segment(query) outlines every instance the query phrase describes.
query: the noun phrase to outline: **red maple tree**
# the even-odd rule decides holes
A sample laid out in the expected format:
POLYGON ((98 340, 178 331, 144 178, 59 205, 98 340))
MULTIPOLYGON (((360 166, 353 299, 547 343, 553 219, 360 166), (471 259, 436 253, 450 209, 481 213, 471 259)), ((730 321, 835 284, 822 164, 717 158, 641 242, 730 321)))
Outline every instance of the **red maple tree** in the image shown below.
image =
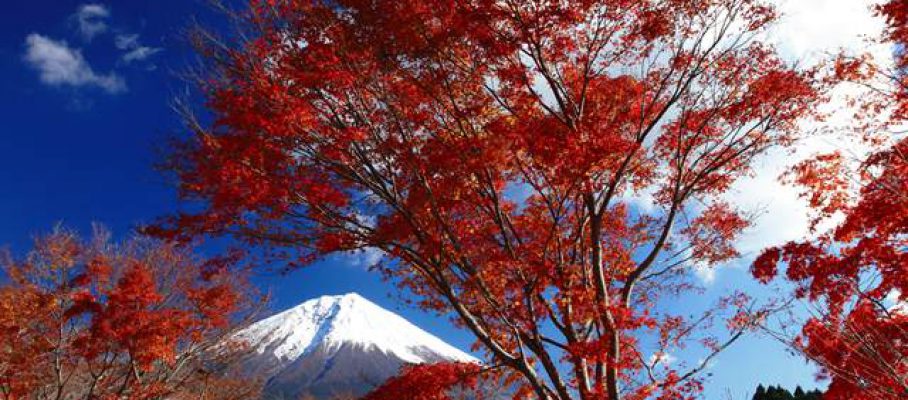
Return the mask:
POLYGON ((747 296, 734 293, 700 315, 673 315, 663 306, 696 287, 689 271, 695 263, 707 268, 737 256, 732 241, 749 221, 720 197, 738 178, 749 173, 751 161, 769 147, 789 144, 795 137, 797 119, 810 116, 821 89, 813 73, 786 65, 759 35, 776 17, 774 8, 759 0, 419 1, 297 1, 251 1, 236 46, 219 39, 202 44, 212 68, 199 79, 215 122, 209 125, 188 119, 196 137, 177 146, 168 162, 179 178, 182 196, 200 207, 162 222, 155 233, 187 238, 202 235, 227 235, 274 251, 292 265, 307 265, 325 254, 377 249, 387 257, 375 267, 412 294, 422 308, 453 316, 456 323, 476 336, 476 345, 525 395, 545 399, 692 399, 700 389, 699 374, 712 358, 750 327, 747 296), (667 365, 668 353, 687 346, 702 346, 703 363, 667 365), (647 208, 634 205, 642 197, 653 199, 647 208))
MULTIPOLYGON (((836 216, 844 217, 840 223, 814 240, 790 243, 765 250, 753 265, 753 275, 767 283, 777 275, 778 264, 786 265, 785 277, 797 284, 796 297, 808 300, 812 312, 798 336, 790 339, 795 347, 820 365, 831 384, 824 398, 891 400, 908 398, 908 311, 903 304, 908 298, 908 151, 908 139, 890 136, 896 140, 880 141, 880 132, 886 137, 891 131, 870 130, 865 133, 876 144, 889 143, 888 147, 873 152, 854 169, 851 160, 840 152, 821 155, 797 165, 789 174, 793 181, 805 188, 804 196, 817 212, 816 222, 836 216)), ((867 57, 840 60, 836 67, 839 78, 874 88, 875 95, 868 97, 862 108, 871 122, 858 125, 861 129, 893 127, 908 121, 908 88, 904 73, 908 60, 904 47, 908 42, 908 1, 892 0, 876 8, 890 25, 883 40, 896 45, 896 70, 892 72, 870 62, 867 57)))
POLYGON ((91 241, 84 241, 71 231, 60 229, 36 240, 34 249, 24 258, 4 257, 0 266, 8 279, 0 289, 0 399, 152 399, 156 398, 239 399, 254 395, 256 386, 253 380, 230 375, 230 366, 241 354, 242 344, 229 342, 229 336, 251 309, 251 290, 225 259, 200 260, 186 249, 146 238, 138 238, 119 244, 108 242, 106 233, 99 230, 91 241))

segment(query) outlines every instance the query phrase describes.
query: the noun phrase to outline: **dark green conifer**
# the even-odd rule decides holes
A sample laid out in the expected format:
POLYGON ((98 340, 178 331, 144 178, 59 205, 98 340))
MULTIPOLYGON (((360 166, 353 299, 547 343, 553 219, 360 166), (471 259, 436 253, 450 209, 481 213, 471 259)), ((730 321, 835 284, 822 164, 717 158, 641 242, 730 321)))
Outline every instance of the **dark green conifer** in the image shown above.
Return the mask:
POLYGON ((761 383, 757 388, 755 393, 752 398, 752 400, 766 400, 766 390, 765 388, 761 383))

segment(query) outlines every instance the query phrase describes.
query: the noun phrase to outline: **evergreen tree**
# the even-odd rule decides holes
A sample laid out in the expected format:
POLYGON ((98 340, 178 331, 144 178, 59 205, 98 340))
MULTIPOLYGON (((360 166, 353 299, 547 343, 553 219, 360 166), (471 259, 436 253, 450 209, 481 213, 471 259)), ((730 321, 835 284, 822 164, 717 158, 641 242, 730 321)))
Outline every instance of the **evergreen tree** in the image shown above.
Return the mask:
POLYGON ((756 391, 752 398, 752 400, 765 400, 766 398, 766 390, 765 388, 762 384, 758 385, 758 386, 756 391))

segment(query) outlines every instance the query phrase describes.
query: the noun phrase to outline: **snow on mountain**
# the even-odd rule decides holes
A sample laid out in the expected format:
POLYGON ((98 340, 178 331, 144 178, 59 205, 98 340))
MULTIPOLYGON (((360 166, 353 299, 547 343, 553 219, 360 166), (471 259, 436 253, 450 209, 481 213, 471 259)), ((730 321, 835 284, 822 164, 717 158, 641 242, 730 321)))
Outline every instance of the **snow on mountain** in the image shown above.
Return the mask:
POLYGON ((345 395, 360 395, 397 373, 401 366, 408 363, 429 363, 447 361, 478 362, 478 360, 417 327, 403 318, 380 307, 355 293, 321 297, 307 301, 295 307, 255 323, 238 333, 236 337, 253 348, 244 365, 250 373, 267 378, 266 393, 270 398, 297 398, 307 394, 321 399, 345 395))

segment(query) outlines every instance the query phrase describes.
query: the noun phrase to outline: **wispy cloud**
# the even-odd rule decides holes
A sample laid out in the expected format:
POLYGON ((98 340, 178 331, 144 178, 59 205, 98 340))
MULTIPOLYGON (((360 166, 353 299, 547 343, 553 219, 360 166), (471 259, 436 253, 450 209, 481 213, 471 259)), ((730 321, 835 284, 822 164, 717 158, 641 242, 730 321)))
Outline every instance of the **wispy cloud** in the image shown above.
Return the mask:
POLYGON ((695 275, 700 281, 703 285, 710 285, 714 283, 716 279, 717 267, 698 262, 692 265, 692 269, 695 275))
POLYGON ((52 86, 90 87, 98 87, 111 94, 120 93, 126 90, 125 81, 115 73, 103 74, 96 73, 82 55, 79 49, 72 48, 64 41, 57 41, 39 34, 34 33, 27 36, 25 42, 26 49, 24 59, 29 65, 39 72, 39 79, 45 84, 52 86))
POLYGON ((677 361, 677 357, 676 357, 669 353, 665 352, 656 352, 649 357, 648 364, 652 366, 657 367, 669 368, 677 361))
POLYGON ((115 45, 119 50, 126 51, 120 56, 123 62, 128 64, 137 61, 143 61, 156 54, 164 50, 163 49, 154 47, 145 46, 140 43, 138 34, 120 34, 115 37, 115 45))
POLYGON ((123 55, 121 58, 124 62, 129 63, 136 61, 142 61, 164 50, 160 48, 154 48, 143 46, 132 50, 123 55))
POLYGON ((380 263, 384 259, 385 253, 377 248, 369 247, 364 249, 345 253, 344 256, 345 262, 351 266, 355 267, 368 269, 380 263))
POLYGON ((114 39, 114 43, 117 49, 122 50, 128 50, 139 46, 139 34, 117 34, 114 39))
POLYGON ((106 21, 111 15, 109 8, 101 4, 82 4, 72 18, 76 21, 78 31, 83 40, 89 42, 98 35, 102 34, 108 30, 108 26, 106 21))

